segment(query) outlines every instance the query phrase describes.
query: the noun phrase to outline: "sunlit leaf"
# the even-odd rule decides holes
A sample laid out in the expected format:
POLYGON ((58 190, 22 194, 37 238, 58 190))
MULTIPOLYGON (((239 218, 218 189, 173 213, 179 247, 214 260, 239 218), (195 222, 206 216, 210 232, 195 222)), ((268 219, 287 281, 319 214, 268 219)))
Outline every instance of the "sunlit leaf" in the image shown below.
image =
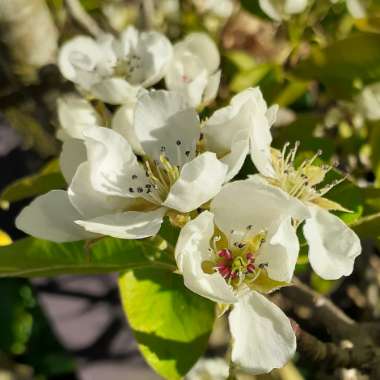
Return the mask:
POLYGON ((59 244, 32 238, 27 238, 0 248, 0 277, 48 277, 69 274, 92 274, 117 272, 129 269, 153 266, 174 269, 173 260, 167 252, 159 250, 152 240, 127 240, 108 238, 104 238, 90 245, 82 242, 59 244))
POLYGON ((0 195, 0 202, 3 208, 6 208, 7 204, 34 197, 54 189, 59 189, 65 187, 66 185, 65 181, 60 171, 57 159, 53 160, 45 166, 36 174, 19 179, 6 187, 0 195))
POLYGON ((120 277, 119 284, 124 310, 143 356, 152 368, 165 379, 172 380, 181 379, 195 363, 204 352, 213 326, 215 316, 214 304, 210 301, 199 296, 184 287, 182 276, 162 270, 141 269, 128 272, 120 277))

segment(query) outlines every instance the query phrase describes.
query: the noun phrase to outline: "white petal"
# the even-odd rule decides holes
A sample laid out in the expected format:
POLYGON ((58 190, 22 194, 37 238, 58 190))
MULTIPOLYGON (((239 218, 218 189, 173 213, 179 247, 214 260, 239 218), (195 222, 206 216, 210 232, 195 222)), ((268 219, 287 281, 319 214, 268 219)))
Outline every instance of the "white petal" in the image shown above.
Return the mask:
POLYGON ((362 91, 356 98, 356 103, 363 114, 367 119, 376 121, 380 119, 380 83, 378 82, 372 84, 365 87, 362 91))
POLYGON ((63 45, 60 50, 58 58, 58 65, 61 72, 65 78, 78 84, 85 89, 89 89, 92 85, 98 81, 98 76, 96 73, 95 68, 102 58, 102 52, 95 40, 86 36, 77 36, 65 43, 63 45))
POLYGON ((218 93, 220 83, 221 75, 221 71, 219 70, 208 78, 208 82, 203 94, 203 104, 206 105, 212 102, 216 97, 218 93))
POLYGON ((101 216, 90 220, 77 220, 76 223, 89 231, 117 238, 128 239, 140 239, 153 236, 159 232, 166 210, 165 208, 158 208, 157 210, 144 212, 129 211, 101 216))
POLYGON ((260 107, 258 102, 258 106, 255 115, 252 119, 252 122, 250 132, 251 158, 258 171, 265 176, 274 176, 274 170, 272 165, 271 150, 272 137, 270 129, 274 122, 275 122, 278 108, 276 105, 271 107, 267 110, 262 104, 260 107))
POLYGON ((54 190, 37 198, 28 206, 24 208, 16 219, 16 224, 17 228, 35 237, 56 242, 63 242, 83 240, 96 237, 96 235, 89 233, 73 222, 81 216, 71 204, 66 191, 60 190, 54 190))
POLYGON ((109 195, 133 197, 138 196, 137 191, 129 192, 130 188, 136 189, 139 186, 145 187, 146 174, 138 162, 136 157, 127 141, 119 134, 111 129, 99 127, 89 127, 84 130, 85 142, 89 164, 90 164, 92 186, 98 191, 109 195))
POLYGON ((173 55, 173 49, 169 40, 163 34, 153 31, 141 33, 141 45, 146 50, 146 54, 144 56, 146 64, 145 65, 145 79, 142 84, 145 88, 153 85, 163 78, 166 69, 173 55))
POLYGON ((119 108, 113 116, 111 126, 113 130, 121 134, 129 143, 133 149, 136 154, 144 155, 143 149, 136 135, 134 124, 134 111, 135 105, 124 105, 119 108))
POLYGON ((129 26, 126 30, 122 32, 120 42, 118 55, 122 59, 127 59, 131 57, 139 57, 139 64, 131 74, 128 79, 131 83, 140 84, 145 87, 151 86, 158 82, 163 77, 166 68, 172 56, 172 45, 165 35, 155 31, 151 31, 139 33, 133 26, 129 26))
POLYGON ((123 104, 133 104, 135 103, 141 89, 138 85, 134 86, 130 84, 125 80, 120 78, 109 78, 100 81, 92 86, 90 90, 92 95, 101 100, 107 103, 116 105, 123 104))
POLYGON ((353 17, 358 19, 365 18, 367 14, 365 4, 363 0, 347 0, 347 7, 349 11, 353 17))
POLYGON ((285 13, 290 15, 293 14, 297 14, 303 12, 307 6, 308 2, 308 0, 286 0, 285 3, 285 7, 284 9, 285 13))
POLYGON ((213 74, 218 68, 220 64, 220 58, 219 51, 215 43, 208 34, 199 32, 194 32, 187 35, 184 40, 180 42, 175 45, 175 50, 180 48, 190 52, 199 58, 207 69, 209 74, 213 74))
POLYGON ((299 252, 299 243, 295 228, 292 225, 291 217, 287 217, 272 231, 270 231, 266 241, 260 249, 256 262, 258 264, 267 264, 267 271, 270 278, 277 281, 288 282, 292 279, 299 252))
POLYGON ((210 102, 216 95, 218 89, 220 78, 220 71, 210 74, 201 58, 187 49, 186 44, 181 43, 176 46, 173 59, 167 70, 165 78, 166 85, 169 90, 183 93, 191 106, 196 107, 204 103, 210 102))
POLYGON ((207 152, 200 155, 188 163, 184 165, 181 171, 179 179, 173 185, 163 205, 181 212, 189 212, 196 209, 200 206, 214 197, 220 190, 223 183, 224 183, 228 167, 217 159, 215 153, 207 152))
POLYGON ((214 227, 213 216, 210 212, 205 211, 193 220, 187 223, 181 230, 177 243, 175 253, 177 264, 181 273, 183 274, 185 286, 194 292, 213 301, 227 304, 236 302, 236 298, 231 289, 219 273, 209 274, 204 273, 202 269, 202 263, 203 261, 212 259, 209 251, 210 245, 210 240, 214 232, 214 227))
POLYGON ((270 127, 275 123, 277 119, 277 115, 279 111, 279 106, 277 105, 273 105, 267 109, 266 113, 266 117, 268 121, 270 127))
POLYGON ((228 166, 228 171, 226 176, 225 183, 229 181, 238 174, 244 163, 249 150, 249 144, 244 132, 239 140, 237 134, 234 141, 231 145, 231 149, 229 153, 224 156, 219 160, 228 166))
POLYGON ((170 160, 171 164, 182 166, 183 163, 194 157, 196 142, 198 141, 200 133, 200 125, 198 116, 196 112, 193 108, 189 108, 185 99, 178 93, 163 91, 153 91, 148 94, 141 96, 137 103, 135 111, 135 128, 136 134, 143 148, 147 155, 158 160, 164 147, 166 157, 170 160), (189 152, 188 156, 185 152, 189 152))
POLYGON ((244 132, 248 143, 249 130, 250 126, 250 119, 249 115, 251 111, 251 106, 242 95, 242 93, 233 97, 229 105, 218 110, 206 121, 202 131, 204 135, 207 149, 216 152, 219 156, 229 152, 237 134, 240 140, 244 136, 244 132))
POLYGON ((278 223, 287 217, 291 216, 299 220, 303 220, 309 216, 308 209, 299 201, 278 188, 262 183, 255 177, 251 179, 243 181, 237 181, 226 184, 215 198, 211 201, 211 211, 214 212, 216 225, 228 236, 231 230, 236 230, 245 231, 248 225, 252 225, 257 231, 268 230, 274 223, 278 223))
POLYGON ((86 126, 97 125, 101 125, 102 122, 100 117, 96 111, 88 101, 81 97, 72 94, 70 95, 64 96, 58 99, 57 103, 58 111, 58 118, 61 127, 70 138, 83 139, 83 130, 86 126))
POLYGON ((282 16, 280 6, 276 5, 274 0, 259 0, 259 4, 261 8, 268 16, 277 21, 281 21, 282 16))
POLYGON ((195 108, 202 104, 202 100, 203 94, 207 86, 208 80, 207 73, 204 69, 200 74, 193 78, 194 79, 187 83, 179 83, 178 86, 174 87, 175 90, 182 93, 186 98, 190 106, 195 108))
POLYGON ((68 190, 68 195, 70 200, 73 205, 84 218, 93 218, 113 212, 120 211, 127 205, 128 199, 112 196, 96 191, 91 184, 90 174, 90 167, 88 162, 84 162, 79 167, 72 181, 68 190))
POLYGON ((86 161, 87 157, 85 146, 83 140, 73 139, 69 139, 63 143, 62 149, 59 160, 62 173, 67 183, 70 184, 71 181, 77 169, 82 162, 86 161))
POLYGON ((233 339, 232 356, 232 362, 244 371, 253 374, 261 374, 270 372, 273 368, 281 368, 291 359, 295 352, 296 348, 296 338, 289 320, 285 314, 275 305, 257 292, 252 292, 238 299, 240 300, 235 304, 229 316, 229 322, 231 334, 233 339))
POLYGON ((220 158, 227 154, 231 151, 233 144, 238 140, 246 139, 248 144, 251 140, 251 153, 255 155, 255 161, 260 165, 260 155, 258 159, 256 155, 260 153, 263 149, 261 145, 263 145, 268 153, 270 152, 271 135, 270 132, 270 123, 274 113, 272 109, 267 110, 267 106, 261 92, 258 88, 249 88, 233 97, 229 106, 223 108, 217 111, 206 121, 205 126, 202 130, 205 137, 205 142, 207 149, 216 152, 220 158))
POLYGON ((327 280, 333 280, 352 274, 355 259, 361 252, 360 238, 341 220, 336 216, 321 208, 314 206, 310 206, 311 218, 306 220, 303 230, 306 239, 309 245, 309 258, 311 266, 318 275, 327 280))

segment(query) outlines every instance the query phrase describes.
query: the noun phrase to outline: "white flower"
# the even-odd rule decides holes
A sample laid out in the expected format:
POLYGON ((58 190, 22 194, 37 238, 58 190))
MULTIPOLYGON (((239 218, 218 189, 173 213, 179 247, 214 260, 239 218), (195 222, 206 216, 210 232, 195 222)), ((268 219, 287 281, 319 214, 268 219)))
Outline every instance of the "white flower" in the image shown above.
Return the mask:
POLYGON ((350 13, 354 18, 361 19, 366 17, 367 13, 367 11, 368 1, 364 0, 346 0, 347 4, 347 7, 350 13))
POLYGON ((227 380, 229 373, 229 367, 226 361, 221 358, 206 358, 208 359, 201 358, 186 376, 184 380, 227 380))
MULTIPOLYGON (((347 9, 353 17, 359 19, 364 18, 366 17, 367 9, 369 1, 367 0, 346 0, 347 9)), ((333 4, 337 3, 341 0, 330 0, 333 4)))
POLYGON ((221 73, 218 69, 220 64, 220 57, 218 49, 213 40, 206 33, 191 33, 185 37, 185 39, 175 44, 173 58, 167 70, 165 78, 166 85, 169 90, 174 90, 185 94, 190 105, 196 107, 200 105, 206 105, 212 101, 216 96, 218 91, 221 73))
POLYGON ((285 145, 282 152, 270 148, 267 139, 257 140, 251 152, 252 159, 260 174, 251 177, 252 182, 265 184, 269 189, 278 188, 290 195, 294 199, 298 199, 304 204, 309 214, 302 229, 309 246, 309 260, 312 267, 320 277, 330 280, 337 279, 342 276, 346 276, 352 273, 355 259, 361 252, 361 245, 358 237, 341 219, 329 212, 330 210, 347 211, 339 204, 323 197, 327 192, 343 180, 336 181, 329 185, 319 186, 325 179, 327 172, 331 170, 331 166, 320 166, 312 165, 321 152, 317 153, 313 158, 306 160, 299 166, 294 165, 298 144, 292 149, 288 150, 289 143, 285 145))
POLYGON ((233 341, 232 354, 232 361, 243 370, 255 374, 266 373, 275 368, 282 367, 294 354, 296 343, 294 334, 289 321, 280 309, 265 298, 261 293, 268 293, 284 285, 291 279, 299 249, 299 243, 295 230, 292 225, 292 218, 304 218, 304 207, 298 200, 290 198, 287 194, 276 188, 269 191, 266 186, 248 181, 238 181, 225 185, 211 203, 211 212, 205 211, 195 219, 187 223, 181 231, 175 251, 178 267, 184 278, 185 285, 192 291, 223 305, 233 304, 233 308, 229 316, 229 323, 233 341))
POLYGON ((261 8, 268 16, 277 21, 281 21, 282 19, 286 19, 295 14, 301 13, 305 10, 308 4, 308 0, 259 0, 259 4, 261 8))
POLYGON ((232 13, 234 8, 234 4, 233 0, 192 0, 197 9, 202 13, 208 12, 222 18, 226 18, 230 17, 232 13))
POLYGON ((184 98, 175 93, 157 91, 142 96, 136 105, 134 125, 136 136, 144 154, 139 161, 125 137, 111 129, 94 126, 85 128, 83 132, 86 155, 81 152, 83 141, 73 139, 66 142, 61 157, 61 167, 66 179, 70 185, 68 191, 53 191, 36 199, 20 213, 16 222, 18 228, 36 237, 57 241, 81 240, 97 234, 129 239, 137 239, 155 235, 159 229, 165 214, 169 214, 175 220, 196 209, 216 195, 224 182, 227 169, 226 165, 219 161, 214 153, 208 152, 197 154, 196 145, 200 137, 200 124, 195 109, 189 108, 184 98))
POLYGON ((57 136, 60 140, 65 141, 72 138, 83 139, 82 131, 85 127, 95 125, 101 125, 102 121, 100 116, 90 102, 79 96, 74 94, 70 94, 59 98, 57 102, 58 118, 60 127, 57 131, 57 136))
POLYGON ((60 70, 64 77, 77 84, 82 91, 105 102, 113 104, 121 104, 133 101, 141 89, 154 85, 165 75, 165 71, 172 56, 172 45, 164 35, 153 31, 140 33, 133 27, 129 27, 121 34, 119 39, 115 39, 112 35, 104 34, 97 40, 84 36, 78 36, 65 43, 61 48, 58 61, 60 70))
POLYGON ((356 97, 355 102, 358 107, 360 112, 368 119, 373 121, 380 120, 380 82, 375 83, 365 87, 360 94, 356 97))
MULTIPOLYGON (((234 177, 239 171, 250 149, 256 151, 257 140, 260 142, 265 141, 269 146, 272 140, 270 128, 276 119, 278 106, 273 106, 268 108, 260 89, 258 87, 245 90, 233 97, 229 105, 215 112, 204 124, 202 131, 206 150, 215 152, 222 161, 229 166, 228 180, 234 177)), ((270 155, 269 148, 267 154, 270 155)))

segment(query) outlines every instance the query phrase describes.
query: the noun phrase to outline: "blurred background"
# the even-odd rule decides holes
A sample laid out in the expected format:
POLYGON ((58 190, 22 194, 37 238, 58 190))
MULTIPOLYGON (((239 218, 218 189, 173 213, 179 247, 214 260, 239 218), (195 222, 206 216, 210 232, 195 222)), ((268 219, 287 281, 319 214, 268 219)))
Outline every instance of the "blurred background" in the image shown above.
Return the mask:
MULTIPOLYGON (((359 186, 348 185, 332 195, 352 211, 347 220, 379 209, 379 196, 364 206, 357 188, 377 184, 377 168, 380 157, 373 154, 380 145, 379 122, 376 117, 370 117, 358 106, 353 89, 359 88, 352 75, 349 87, 338 63, 317 74, 311 66, 300 67, 295 77, 293 70, 303 58, 309 57, 315 45, 321 49, 358 31, 376 34, 380 31, 380 19, 375 12, 365 21, 357 21, 348 13, 344 2, 318 1, 318 8, 285 24, 274 22, 263 13, 255 0, 236 1, 166 0, 133 1, 122 0, 0 0, 0 244, 4 245, 23 236, 14 226, 15 217, 34 195, 65 186, 57 161, 61 143, 56 138, 57 122, 56 99, 63 94, 76 91, 73 85, 62 78, 56 66, 57 52, 62 42, 78 34, 96 35, 102 30, 116 34, 131 24, 144 28, 154 28, 165 33, 174 41, 194 30, 207 31, 218 43, 222 56, 222 83, 217 101, 202 112, 205 117, 215 108, 227 103, 232 95, 248 87, 260 85, 269 104, 278 103, 281 109, 275 132, 275 146, 301 139, 303 152, 323 149, 325 161, 339 159, 340 168, 351 175, 359 186)), ((0 380, 77 380, 159 379, 143 361, 121 309, 115 275, 28 280, 20 279, 0 279, 0 380)), ((315 290, 330 297, 350 316, 360 321, 379 320, 380 260, 377 243, 368 242, 351 278, 337 281, 325 281, 311 274, 303 253, 297 267, 298 274, 315 290)), ((304 358, 296 357, 295 362, 271 375, 256 377, 262 379, 294 380, 335 378, 334 371, 322 370, 304 358)), ((298 318, 320 339, 329 339, 327 332, 313 322, 308 306, 292 304, 286 297, 278 296, 277 300, 289 314, 298 318)), ((227 348, 225 321, 220 319, 210 342, 206 357, 211 358, 223 356, 227 348)), ((345 379, 359 379, 358 373, 350 371, 340 374, 345 379)), ((356 46, 342 47, 343 55, 350 49, 360 56, 356 46)), ((213 379, 218 377, 194 374, 193 379, 213 379)), ((247 161, 245 173, 253 169, 247 161)))

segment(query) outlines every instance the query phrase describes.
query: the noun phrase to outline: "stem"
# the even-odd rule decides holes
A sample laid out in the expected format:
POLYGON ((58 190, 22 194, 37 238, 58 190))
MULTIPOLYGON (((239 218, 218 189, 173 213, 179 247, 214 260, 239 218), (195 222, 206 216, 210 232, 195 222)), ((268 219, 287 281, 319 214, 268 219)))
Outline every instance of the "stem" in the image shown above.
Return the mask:
POLYGON ((72 17, 81 27, 83 29, 93 36, 97 37, 103 33, 101 29, 96 22, 85 10, 82 6, 79 0, 66 0, 66 3, 68 10, 72 17))
POLYGON ((145 30, 149 30, 153 29, 154 23, 154 12, 155 14, 154 4, 153 0, 141 0, 142 11, 143 17, 143 27, 145 30))

